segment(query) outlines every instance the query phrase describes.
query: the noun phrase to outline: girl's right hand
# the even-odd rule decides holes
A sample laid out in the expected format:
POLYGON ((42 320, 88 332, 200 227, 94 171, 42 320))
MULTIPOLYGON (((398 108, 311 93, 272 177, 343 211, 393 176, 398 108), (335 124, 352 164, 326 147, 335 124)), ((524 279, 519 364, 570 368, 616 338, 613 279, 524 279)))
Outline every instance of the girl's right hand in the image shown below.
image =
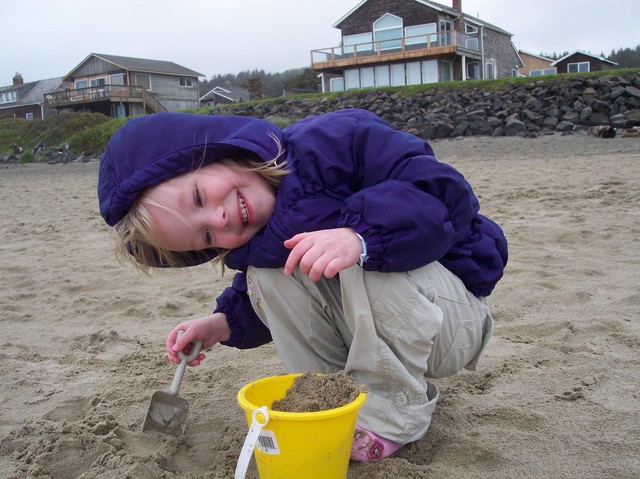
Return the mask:
MULTIPOLYGON (((215 313, 209 316, 186 321, 181 323, 170 332, 166 341, 166 345, 167 355, 170 361, 177 364, 181 361, 178 355, 178 351, 184 351, 185 354, 189 354, 191 342, 203 340, 202 349, 203 351, 208 348, 219 342, 229 340, 231 333, 224 313, 215 313), (176 337, 179 331, 184 331, 184 334, 179 338, 176 337)), ((196 359, 189 364, 189 366, 197 366, 206 356, 201 352, 196 359)))

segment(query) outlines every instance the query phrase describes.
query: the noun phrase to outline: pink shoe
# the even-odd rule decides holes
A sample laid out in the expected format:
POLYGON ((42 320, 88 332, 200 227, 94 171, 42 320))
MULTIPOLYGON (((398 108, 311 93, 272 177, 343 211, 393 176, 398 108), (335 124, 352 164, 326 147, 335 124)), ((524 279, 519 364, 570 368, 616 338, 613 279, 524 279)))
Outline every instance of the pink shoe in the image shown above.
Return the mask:
POLYGON ((357 426, 356 426, 351 454, 351 459, 355 461, 373 463, 389 456, 400 449, 405 445, 382 437, 374 433, 357 426))

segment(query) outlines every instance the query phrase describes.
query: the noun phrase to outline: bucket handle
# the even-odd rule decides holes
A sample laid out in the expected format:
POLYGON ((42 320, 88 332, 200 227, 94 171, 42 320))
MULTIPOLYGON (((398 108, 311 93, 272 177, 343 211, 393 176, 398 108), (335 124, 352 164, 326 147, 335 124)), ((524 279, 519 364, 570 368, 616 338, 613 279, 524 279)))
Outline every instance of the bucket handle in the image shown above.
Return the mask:
POLYGON ((244 479, 256 444, 261 431, 269 422, 268 408, 265 406, 255 409, 252 414, 252 422, 244 442, 242 450, 238 460, 237 466, 235 472, 234 479, 244 479), (258 417, 260 414, 264 419, 262 423, 258 417))

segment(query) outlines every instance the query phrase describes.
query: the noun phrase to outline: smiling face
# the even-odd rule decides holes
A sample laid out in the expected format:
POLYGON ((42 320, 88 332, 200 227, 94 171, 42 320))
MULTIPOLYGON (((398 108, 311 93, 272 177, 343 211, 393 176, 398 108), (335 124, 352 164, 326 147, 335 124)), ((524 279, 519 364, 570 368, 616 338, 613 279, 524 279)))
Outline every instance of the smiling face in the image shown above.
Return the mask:
POLYGON ((239 171, 221 162, 216 162, 194 171, 163 182, 149 189, 144 202, 149 213, 151 222, 151 237, 155 246, 177 252, 214 248, 233 249, 244 245, 265 226, 274 209, 275 195, 273 189, 262 176, 254 172, 239 171))

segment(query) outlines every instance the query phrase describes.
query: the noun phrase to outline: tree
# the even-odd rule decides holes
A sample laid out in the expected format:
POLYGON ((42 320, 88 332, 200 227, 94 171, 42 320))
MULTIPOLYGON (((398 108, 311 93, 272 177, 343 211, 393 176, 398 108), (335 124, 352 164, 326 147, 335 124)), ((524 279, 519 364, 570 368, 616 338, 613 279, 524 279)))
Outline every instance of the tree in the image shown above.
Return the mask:
POLYGON ((250 100, 258 100, 264 98, 262 77, 259 75, 254 75, 246 79, 246 80, 241 86, 250 92, 250 100))

